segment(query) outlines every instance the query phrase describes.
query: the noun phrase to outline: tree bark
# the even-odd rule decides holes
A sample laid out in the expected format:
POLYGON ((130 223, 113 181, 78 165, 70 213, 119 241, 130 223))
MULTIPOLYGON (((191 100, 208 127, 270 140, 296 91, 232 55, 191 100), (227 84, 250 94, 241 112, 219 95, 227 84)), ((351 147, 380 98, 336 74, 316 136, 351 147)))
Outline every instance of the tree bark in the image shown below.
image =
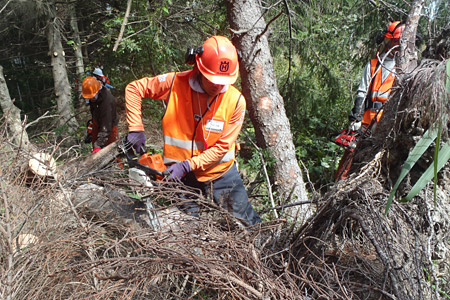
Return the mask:
MULTIPOLYGON (((273 65, 273 59, 271 54, 267 37, 267 25, 262 16, 262 12, 259 6, 259 2, 255 0, 228 0, 228 16, 231 27, 234 33, 233 42, 241 52, 240 68, 243 94, 247 100, 247 106, 251 120, 254 126, 258 145, 270 150, 275 159, 273 171, 274 189, 279 194, 281 199, 288 199, 288 202, 303 201, 307 200, 307 195, 295 151, 289 121, 286 115, 283 99, 280 94, 277 85, 273 65)), ((298 213, 298 217, 303 218, 309 216, 310 206, 294 207, 289 214, 298 213)))
POLYGON ((27 150, 29 147, 29 141, 27 133, 24 126, 22 124, 20 114, 20 109, 14 106, 13 102, 10 97, 9 91, 3 73, 3 68, 4 67, 0 66, 0 106, 3 112, 3 114, 6 120, 8 133, 12 142, 19 147, 27 150))
POLYGON ((82 93, 82 83, 84 72, 84 66, 83 59, 82 48, 77 18, 76 14, 75 3, 73 2, 69 2, 70 22, 72 32, 73 36, 73 40, 75 44, 74 47, 74 51, 76 62, 76 74, 78 83, 77 86, 78 97, 81 97, 82 93))
POLYGON ((79 176, 100 170, 101 169, 110 163, 114 160, 119 156, 118 142, 116 141, 103 148, 95 154, 89 156, 82 162, 77 162, 77 166, 70 166, 66 171, 73 173, 76 169, 78 176, 79 176))
POLYGON ((67 125, 69 132, 73 132, 78 126, 78 124, 74 117, 71 96, 71 87, 70 87, 67 73, 65 55, 61 41, 61 34, 57 24, 55 1, 51 1, 49 7, 50 9, 48 26, 47 31, 47 37, 51 58, 51 62, 54 82, 55 94, 57 104, 58 112, 60 116, 59 124, 60 126, 67 125))
POLYGON ((421 14, 425 1, 423 0, 416 0, 412 5, 407 19, 406 26, 401 39, 400 44, 400 54, 397 65, 398 65, 400 69, 409 74, 417 65, 417 61, 418 57, 416 47, 415 49, 415 44, 417 32, 417 28, 421 14))

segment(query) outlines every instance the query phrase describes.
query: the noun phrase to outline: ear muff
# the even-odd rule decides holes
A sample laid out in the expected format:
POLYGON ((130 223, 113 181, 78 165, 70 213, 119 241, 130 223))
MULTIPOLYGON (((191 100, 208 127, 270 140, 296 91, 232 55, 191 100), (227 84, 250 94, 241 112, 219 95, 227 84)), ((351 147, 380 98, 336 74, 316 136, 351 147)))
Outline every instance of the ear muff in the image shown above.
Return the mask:
POLYGON ((201 47, 195 48, 188 48, 185 55, 185 63, 190 65, 194 65, 195 63, 196 55, 199 54, 197 55, 201 56, 204 50, 202 45, 201 47))
POLYGON ((383 42, 384 38, 384 36, 387 32, 387 30, 382 31, 378 32, 378 33, 376 37, 376 42, 377 44, 381 44, 383 42))

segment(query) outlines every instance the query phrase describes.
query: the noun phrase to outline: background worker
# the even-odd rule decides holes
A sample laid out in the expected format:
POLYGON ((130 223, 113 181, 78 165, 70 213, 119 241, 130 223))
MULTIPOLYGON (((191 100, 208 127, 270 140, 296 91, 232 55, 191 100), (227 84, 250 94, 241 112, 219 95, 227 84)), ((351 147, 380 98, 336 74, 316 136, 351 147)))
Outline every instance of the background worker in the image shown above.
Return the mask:
POLYGON ((233 215, 251 225, 262 221, 249 202, 247 193, 236 167, 235 158, 235 141, 242 127, 246 106, 245 98, 232 84, 237 80, 239 72, 238 55, 235 47, 226 37, 214 36, 205 41, 202 47, 187 50, 186 63, 195 65, 192 70, 176 73, 169 73, 153 77, 146 77, 131 83, 127 86, 125 93, 127 120, 129 127, 128 140, 138 152, 145 146, 145 136, 141 113, 141 104, 143 97, 166 101, 166 110, 162 122, 164 141, 164 161, 170 173, 169 180, 179 180, 187 185, 199 188, 205 192, 212 190, 214 201, 219 205, 232 207, 233 215))
MULTIPOLYGON (((397 54, 400 49, 399 42, 405 28, 405 23, 397 21, 390 24, 386 30, 382 32, 378 41, 380 45, 375 58, 370 60, 366 65, 357 92, 354 106, 349 115, 349 119, 350 123, 349 128, 350 131, 356 131, 360 130, 366 136, 373 133, 383 113, 382 109, 383 105, 389 97, 395 77, 395 59, 397 54)), ((347 174, 352 162, 354 153, 353 149, 347 148, 340 162, 335 176, 335 180, 343 180, 347 178, 347 174)))
POLYGON ((101 82, 102 85, 107 87, 111 89, 115 88, 114 87, 110 85, 110 81, 108 77, 104 75, 101 68, 98 67, 94 69, 93 73, 93 77, 94 77, 101 82))
POLYGON ((84 78, 82 85, 82 95, 86 100, 89 105, 92 118, 92 138, 91 138, 93 147, 92 154, 96 153, 102 148, 118 140, 118 117, 116 111, 116 105, 114 97, 107 88, 103 87, 99 80, 91 76, 84 78))

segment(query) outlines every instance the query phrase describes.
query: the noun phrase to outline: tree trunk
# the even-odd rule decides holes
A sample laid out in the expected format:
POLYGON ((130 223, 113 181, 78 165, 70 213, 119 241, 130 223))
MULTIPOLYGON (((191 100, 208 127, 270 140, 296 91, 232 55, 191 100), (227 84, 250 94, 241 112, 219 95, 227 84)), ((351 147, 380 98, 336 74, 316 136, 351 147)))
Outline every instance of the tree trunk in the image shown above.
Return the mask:
POLYGON ((119 35, 117 39, 113 48, 113 52, 116 52, 121 41, 122 40, 124 31, 127 24, 128 16, 129 16, 132 2, 132 0, 128 0, 125 14, 121 27, 119 35))
POLYGON ((418 57, 416 47, 415 49, 415 44, 417 33, 417 28, 421 14, 425 1, 423 0, 416 0, 411 7, 406 24, 406 26, 402 36, 400 47, 400 55, 397 64, 401 70, 406 73, 410 73, 417 65, 417 61, 418 57))
POLYGON ((50 6, 51 11, 49 15, 50 18, 48 23, 47 34, 50 56, 51 54, 51 62, 54 82, 55 94, 57 104, 58 112, 60 116, 59 125, 67 125, 69 132, 73 132, 78 126, 77 122, 74 117, 71 96, 71 88, 69 84, 66 66, 65 54, 62 46, 60 30, 57 23, 55 3, 51 1, 50 6))
POLYGON ((76 63, 77 89, 78 97, 79 99, 82 94, 82 83, 84 72, 84 67, 82 49, 81 41, 79 31, 78 24, 75 7, 75 2, 69 3, 70 19, 70 23, 73 36, 74 46, 73 44, 76 63))
POLYGON ((10 97, 9 91, 3 73, 3 68, 4 67, 0 66, 0 106, 3 112, 3 114, 6 120, 8 132, 10 136, 12 142, 19 147, 27 150, 29 147, 29 141, 27 133, 21 121, 20 113, 20 109, 14 106, 13 102, 10 97))
MULTIPOLYGON (((240 68, 243 93, 247 100, 247 106, 251 120, 255 128, 257 141, 262 148, 269 149, 275 158, 274 173, 274 188, 279 194, 281 199, 287 199, 291 202, 308 200, 300 168, 297 160, 288 118, 285 111, 283 99, 279 93, 274 72, 273 62, 266 34, 267 25, 262 16, 258 1, 254 0, 228 0, 228 16, 230 24, 234 33, 233 42, 242 53, 242 57, 240 61, 240 68)), ((294 207, 290 214, 295 213, 302 219, 309 216, 310 206, 294 207)))

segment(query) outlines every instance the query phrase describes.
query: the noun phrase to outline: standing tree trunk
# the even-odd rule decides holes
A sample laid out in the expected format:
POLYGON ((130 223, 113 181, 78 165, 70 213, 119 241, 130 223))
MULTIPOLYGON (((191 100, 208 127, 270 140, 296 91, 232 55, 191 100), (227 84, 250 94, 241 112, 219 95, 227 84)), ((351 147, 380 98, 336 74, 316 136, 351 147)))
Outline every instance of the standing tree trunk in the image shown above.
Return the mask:
POLYGON ((0 106, 3 112, 3 114, 6 120, 8 132, 13 143, 21 148, 28 149, 29 147, 29 141, 27 133, 22 125, 20 114, 20 109, 14 106, 13 102, 10 97, 9 91, 3 73, 3 68, 4 67, 0 66, 0 106))
POLYGON ((120 43, 122 40, 125 28, 125 27, 127 24, 127 23, 131 8, 132 0, 128 0, 125 14, 118 37, 113 48, 113 52, 116 52, 120 43))
MULTIPOLYGON (((243 93, 248 101, 248 109, 251 120, 255 128, 257 143, 262 147, 270 150, 275 158, 274 173, 274 188, 281 197, 291 202, 307 200, 307 195, 295 151, 289 121, 286 114, 282 97, 279 93, 274 72, 273 62, 266 34, 267 25, 262 16, 259 2, 255 0, 228 0, 228 16, 231 27, 234 33, 233 42, 242 53, 242 58, 240 62, 240 68, 243 93)), ((310 206, 297 206, 288 213, 298 215, 301 219, 309 217, 310 206)))
POLYGON ((65 54, 62 46, 60 29, 57 24, 55 1, 51 1, 49 6, 50 10, 49 15, 49 19, 47 31, 47 38, 49 46, 49 50, 51 57, 51 61, 55 90, 55 94, 58 110, 60 117, 59 126, 67 125, 69 132, 73 132, 78 126, 77 122, 74 117, 71 96, 71 88, 69 84, 66 66, 65 54))
POLYGON ((77 18, 76 14, 75 3, 73 2, 69 2, 70 22, 72 32, 73 36, 74 46, 73 44, 76 64, 77 88, 78 96, 81 97, 82 93, 82 83, 84 72, 84 67, 82 49, 81 41, 79 31, 77 18))

